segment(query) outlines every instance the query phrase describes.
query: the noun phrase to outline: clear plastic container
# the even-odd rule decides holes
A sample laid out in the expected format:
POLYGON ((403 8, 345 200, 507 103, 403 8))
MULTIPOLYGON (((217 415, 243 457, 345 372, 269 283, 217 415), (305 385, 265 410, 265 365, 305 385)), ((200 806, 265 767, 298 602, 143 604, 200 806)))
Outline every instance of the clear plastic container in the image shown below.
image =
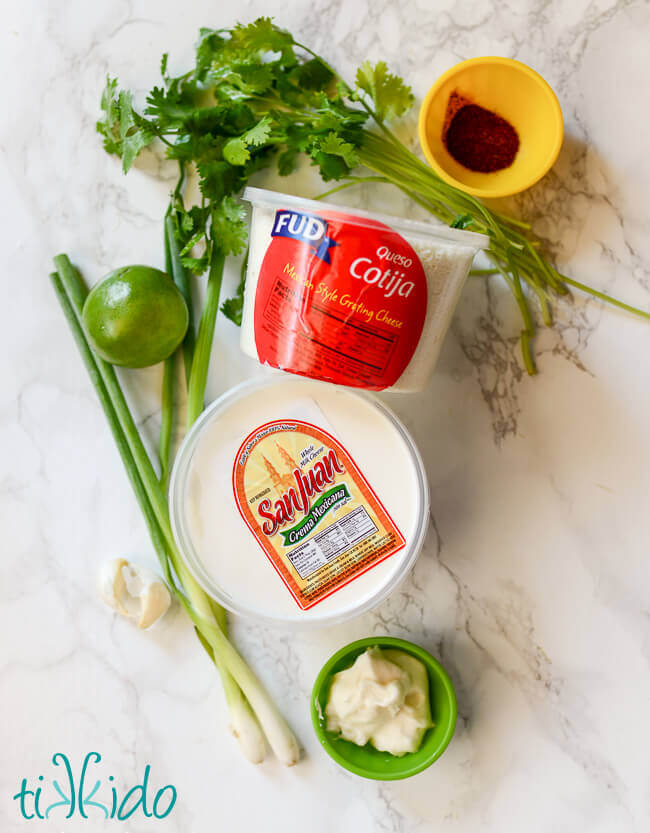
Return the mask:
POLYGON ((250 244, 240 344, 243 351, 263 364, 319 380, 371 390, 418 391, 426 387, 435 366, 448 327, 475 254, 490 243, 486 236, 443 226, 376 214, 249 187, 243 197, 252 203, 250 244))
POLYGON ((424 465, 412 439, 397 417, 372 396, 310 380, 274 375, 269 378, 242 383, 213 402, 190 430, 178 453, 170 483, 170 509, 173 534, 192 574, 211 597, 233 612, 270 623, 303 627, 319 627, 339 623, 365 612, 386 598, 409 573, 421 549, 428 521, 429 497, 424 465), (265 527, 261 507, 292 505, 286 499, 296 481, 307 483, 310 477, 314 493, 293 517, 274 532, 265 527), (326 471, 326 464, 333 459, 343 462, 339 469, 326 471))

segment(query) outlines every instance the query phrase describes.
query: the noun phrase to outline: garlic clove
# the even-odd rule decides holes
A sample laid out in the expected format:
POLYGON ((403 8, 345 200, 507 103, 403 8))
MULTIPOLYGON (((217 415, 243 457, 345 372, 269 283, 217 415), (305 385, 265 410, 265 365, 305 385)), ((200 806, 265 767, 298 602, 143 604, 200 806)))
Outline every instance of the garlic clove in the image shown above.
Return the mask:
POLYGON ((99 587, 100 593, 105 603, 122 615, 133 620, 141 628, 148 628, 165 614, 171 603, 171 596, 167 587, 160 577, 148 568, 133 564, 123 558, 116 558, 104 564, 100 570, 99 587))
POLYGON ((109 606, 123 615, 128 616, 128 612, 121 602, 126 593, 126 584, 123 573, 123 567, 128 566, 129 562, 123 558, 116 558, 104 563, 100 569, 99 578, 99 592, 104 602, 109 606))
POLYGON ((146 585, 140 597, 141 604, 140 615, 139 619, 137 623, 139 628, 145 629, 149 627, 153 624, 166 613, 171 603, 171 596, 165 584, 161 580, 157 580, 146 585))

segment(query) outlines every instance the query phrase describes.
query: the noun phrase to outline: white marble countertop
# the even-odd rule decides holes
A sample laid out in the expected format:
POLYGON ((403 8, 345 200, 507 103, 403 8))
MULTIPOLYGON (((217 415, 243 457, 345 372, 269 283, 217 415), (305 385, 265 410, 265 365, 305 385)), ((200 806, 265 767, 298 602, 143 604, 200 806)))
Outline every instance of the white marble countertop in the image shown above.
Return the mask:
MULTIPOLYGON (((99 563, 117 554, 153 558, 147 536, 100 411, 47 281, 52 254, 67 250, 91 281, 123 262, 161 263, 161 224, 169 183, 142 165, 125 179, 94 133, 99 92, 108 71, 141 91, 155 83, 160 54, 169 50, 173 67, 187 65, 198 29, 271 14, 351 76, 359 56, 385 60, 423 95, 438 74, 462 58, 499 53, 529 62, 556 88, 564 112, 567 136, 557 165, 543 183, 517 201, 571 275, 647 308, 650 304, 649 163, 646 106, 650 89, 650 5, 641 1, 498 3, 494 0, 420 0, 404 3, 328 0, 253 0, 233 5, 220 2, 38 0, 7 5, 0 41, 4 116, 0 128, 3 276, 0 369, 0 598, 2 739, 0 809, 1 830, 203 833, 222 829, 292 833, 456 831, 464 833, 626 833, 650 830, 649 663, 650 325, 580 296, 559 308, 558 327, 538 336, 539 377, 522 374, 517 345, 518 321, 510 296, 498 281, 468 283, 431 388, 422 395, 386 397, 417 438, 431 485, 432 519, 426 546, 409 581, 374 613, 324 632, 294 634, 236 621, 233 637, 289 716, 305 748, 304 762, 289 771, 271 760, 256 768, 243 760, 228 733, 221 685, 178 608, 148 634, 113 616, 97 599, 93 587, 99 563), (342 771, 319 749, 309 723, 307 700, 315 674, 334 649, 357 637, 383 633, 408 637, 429 648, 447 667, 457 689, 460 719, 450 748, 430 770, 405 782, 368 783, 342 771), (123 789, 136 782, 149 762, 152 783, 176 785, 178 804, 165 821, 133 816, 128 822, 54 818, 24 822, 13 799, 23 778, 52 777, 51 755, 64 751, 75 765, 96 750, 123 789)), ((239 354, 235 326, 219 320, 208 390, 211 398, 259 368, 239 354)), ((158 370, 137 377, 146 394, 135 404, 147 430, 155 437, 158 370)), ((402 196, 377 196, 396 213, 409 210, 402 196)))

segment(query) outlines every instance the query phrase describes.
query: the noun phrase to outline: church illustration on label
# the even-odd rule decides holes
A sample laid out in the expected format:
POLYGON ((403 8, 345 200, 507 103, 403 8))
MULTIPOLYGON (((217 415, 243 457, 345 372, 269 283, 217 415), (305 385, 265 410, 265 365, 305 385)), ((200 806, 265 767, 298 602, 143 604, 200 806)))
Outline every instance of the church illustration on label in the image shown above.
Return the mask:
POLYGON ((275 445, 280 458, 287 469, 287 473, 283 474, 279 473, 271 461, 264 455, 262 455, 267 472, 274 488, 280 497, 291 487, 295 486, 294 471, 300 468, 298 464, 287 451, 287 450, 276 441, 275 445))

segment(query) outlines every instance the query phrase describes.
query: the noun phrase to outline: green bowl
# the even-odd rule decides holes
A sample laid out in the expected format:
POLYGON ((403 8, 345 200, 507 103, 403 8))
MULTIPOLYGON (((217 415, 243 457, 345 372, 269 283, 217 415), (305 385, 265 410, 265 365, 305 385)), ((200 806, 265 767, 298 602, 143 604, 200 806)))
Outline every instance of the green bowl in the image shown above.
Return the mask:
POLYGON ((457 714, 457 706, 455 694, 450 678, 438 661, 426 651, 414 643, 391 637, 369 637, 352 642, 334 654, 323 667, 317 677, 313 687, 311 699, 311 713, 313 726, 320 743, 331 758, 348 771, 365 778, 384 781, 404 779, 424 770, 440 757, 448 745, 454 732, 457 714), (412 655, 424 663, 428 671, 430 704, 434 727, 427 731, 417 752, 398 757, 376 750, 369 743, 362 747, 342 739, 325 729, 324 712, 333 675, 351 666, 359 655, 372 646, 399 649, 412 655))

